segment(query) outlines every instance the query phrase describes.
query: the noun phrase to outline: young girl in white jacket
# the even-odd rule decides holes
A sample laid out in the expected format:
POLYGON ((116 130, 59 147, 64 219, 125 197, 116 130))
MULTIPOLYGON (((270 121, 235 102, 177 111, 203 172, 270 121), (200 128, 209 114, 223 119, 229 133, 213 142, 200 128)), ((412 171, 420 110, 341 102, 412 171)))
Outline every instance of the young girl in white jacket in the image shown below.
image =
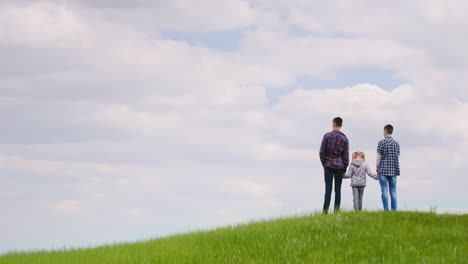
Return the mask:
POLYGON ((352 153, 352 162, 348 169, 347 173, 343 175, 343 178, 351 178, 351 186, 353 190, 353 195, 354 207, 355 211, 362 210, 362 204, 364 189, 366 185, 366 177, 367 175, 371 177, 376 180, 378 179, 376 173, 370 169, 368 165, 365 160, 365 153, 360 151, 352 153))

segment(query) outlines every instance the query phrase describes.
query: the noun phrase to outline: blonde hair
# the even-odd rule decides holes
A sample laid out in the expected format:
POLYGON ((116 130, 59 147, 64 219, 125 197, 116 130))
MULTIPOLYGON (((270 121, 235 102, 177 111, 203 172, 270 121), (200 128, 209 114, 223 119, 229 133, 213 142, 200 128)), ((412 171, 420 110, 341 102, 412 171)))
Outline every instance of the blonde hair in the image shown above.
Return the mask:
POLYGON ((365 153, 360 151, 357 151, 352 154, 352 158, 354 161, 357 157, 361 157, 364 161, 365 159, 365 153))

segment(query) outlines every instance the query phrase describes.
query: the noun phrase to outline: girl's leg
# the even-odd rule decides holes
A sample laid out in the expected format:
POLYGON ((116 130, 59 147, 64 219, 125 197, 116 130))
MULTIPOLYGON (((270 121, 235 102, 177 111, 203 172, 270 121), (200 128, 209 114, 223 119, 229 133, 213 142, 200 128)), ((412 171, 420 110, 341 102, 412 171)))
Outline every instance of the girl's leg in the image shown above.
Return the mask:
POLYGON ((353 193, 353 197, 354 209, 355 211, 359 210, 359 188, 357 187, 352 187, 353 193))
POLYGON ((362 210, 362 204, 363 200, 364 188, 366 187, 360 187, 359 190, 359 210, 362 210))

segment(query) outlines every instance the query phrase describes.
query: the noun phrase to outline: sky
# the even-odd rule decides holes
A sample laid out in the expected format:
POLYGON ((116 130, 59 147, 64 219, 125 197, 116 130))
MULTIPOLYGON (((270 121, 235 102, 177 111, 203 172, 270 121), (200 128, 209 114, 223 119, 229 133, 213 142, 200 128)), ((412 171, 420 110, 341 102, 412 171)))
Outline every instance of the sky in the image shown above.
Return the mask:
MULTIPOLYGON (((323 172, 318 156, 321 139, 331 128, 331 119, 340 115, 344 120, 343 132, 350 138, 350 151, 365 151, 368 162, 374 169, 377 143, 383 136, 383 126, 390 123, 395 127, 394 137, 401 145, 401 175, 398 179, 399 207, 403 210, 433 210, 459 213, 468 211, 466 158, 468 154, 468 2, 460 0, 389 1, 233 0, 133 0, 16 0, 0 2, 0 251, 84 247, 124 241, 132 241, 274 217, 311 213, 321 209, 324 191, 323 172)), ((364 195, 364 206, 370 210, 382 209, 378 182, 370 179, 364 195)), ((352 209, 352 192, 346 180, 342 188, 342 207, 352 209)))

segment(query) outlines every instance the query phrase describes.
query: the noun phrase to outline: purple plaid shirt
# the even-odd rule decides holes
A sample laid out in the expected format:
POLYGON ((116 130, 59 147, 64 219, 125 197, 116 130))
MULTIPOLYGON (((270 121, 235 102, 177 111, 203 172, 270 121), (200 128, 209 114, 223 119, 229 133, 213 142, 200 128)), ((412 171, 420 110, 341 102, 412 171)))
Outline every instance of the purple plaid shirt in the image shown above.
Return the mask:
POLYGON ((323 166, 335 169, 347 169, 349 162, 349 142, 347 136, 338 130, 334 130, 325 134, 322 141, 319 155, 323 166))

